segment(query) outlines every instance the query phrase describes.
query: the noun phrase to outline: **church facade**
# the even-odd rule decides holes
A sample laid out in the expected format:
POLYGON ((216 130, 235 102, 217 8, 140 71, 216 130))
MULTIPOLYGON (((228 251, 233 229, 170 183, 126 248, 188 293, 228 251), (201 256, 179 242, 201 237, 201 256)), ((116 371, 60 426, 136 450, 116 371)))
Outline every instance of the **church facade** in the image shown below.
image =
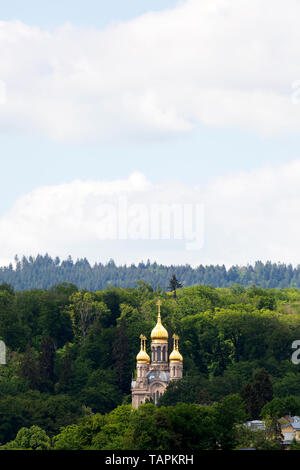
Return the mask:
POLYGON ((158 316, 157 323, 151 333, 151 361, 146 349, 146 337, 140 334, 141 348, 137 356, 136 380, 132 381, 131 387, 132 393, 132 404, 133 408, 137 408, 148 399, 152 398, 153 402, 156 403, 160 397, 165 391, 169 382, 175 380, 182 378, 183 366, 183 359, 178 349, 178 343, 179 337, 173 334, 173 351, 168 356, 168 333, 162 324, 160 311, 161 301, 157 301, 158 309, 158 316))

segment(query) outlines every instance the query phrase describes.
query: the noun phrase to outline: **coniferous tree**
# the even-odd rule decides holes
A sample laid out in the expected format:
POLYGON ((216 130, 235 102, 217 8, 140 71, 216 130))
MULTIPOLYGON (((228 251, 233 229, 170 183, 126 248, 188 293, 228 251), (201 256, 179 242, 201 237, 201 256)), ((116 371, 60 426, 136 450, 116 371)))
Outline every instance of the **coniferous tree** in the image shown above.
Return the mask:
POLYGON ((72 355, 70 347, 68 343, 67 342, 65 349, 65 351, 61 360, 60 367, 59 376, 59 380, 57 386, 58 391, 60 392, 64 392, 68 390, 72 375, 72 355))
POLYGON ((261 411, 265 404, 273 399, 273 388, 272 383, 268 374, 265 369, 258 369, 254 375, 254 383, 248 383, 241 389, 240 396, 244 400, 250 419, 259 419, 261 411))
POLYGON ((41 383, 43 385, 43 389, 47 390, 53 388, 53 383, 55 378, 54 376, 55 354, 55 345, 53 339, 49 336, 45 336, 41 342, 40 348, 39 359, 39 368, 41 383))
POLYGON ((112 352, 115 369, 117 373, 119 387, 124 393, 129 393, 130 381, 130 372, 128 358, 129 360, 129 347, 126 326, 126 322, 124 318, 123 318, 120 323, 119 327, 117 328, 116 337, 113 346, 112 352))
POLYGON ((262 409, 264 405, 273 399, 273 388, 271 380, 269 375, 266 370, 262 368, 257 371, 256 372, 254 376, 254 386, 257 394, 260 410, 262 409))
POLYGON ((169 290, 174 293, 173 294, 173 295, 176 300, 176 290, 183 287, 181 283, 177 279, 175 274, 173 274, 169 284, 169 290))
MULTIPOLYGON (((63 261, 57 257, 52 259, 49 255, 34 257, 23 256, 21 261, 16 257, 16 268, 11 265, 0 268, 0 282, 11 284, 15 290, 21 290, 33 288, 49 288, 60 283, 69 283, 76 284, 79 289, 87 289, 91 291, 97 291, 111 286, 128 287, 136 287, 136 280, 141 279, 155 288, 159 285, 161 289, 167 288, 170 282, 170 276, 180 278, 185 286, 205 284, 215 287, 228 287, 235 284, 239 284, 248 287, 254 284, 263 288, 273 288, 300 287, 300 266, 296 266, 257 261, 254 266, 233 266, 228 269, 224 266, 203 265, 193 268, 189 265, 182 266, 178 265, 165 266, 160 264, 147 262, 129 266, 118 266, 111 260, 106 264, 96 263, 92 267, 86 258, 78 260, 74 263, 71 257, 63 261)), ((272 307, 272 300, 268 299, 268 304, 264 308, 272 307)), ((261 305, 267 301, 267 299, 261 299, 261 305)), ((175 296, 177 292, 172 290, 175 296)))
POLYGON ((27 345, 26 349, 20 361, 20 366, 19 373, 22 378, 26 379, 29 383, 29 387, 32 389, 36 389, 39 387, 40 383, 39 364, 37 359, 35 353, 34 349, 28 345, 27 345))
POLYGON ((243 386, 243 387, 240 392, 240 395, 245 404, 247 415, 248 413, 248 418, 252 420, 254 419, 258 419, 261 410, 259 400, 259 398, 257 394, 257 390, 255 388, 252 383, 248 383, 243 386))

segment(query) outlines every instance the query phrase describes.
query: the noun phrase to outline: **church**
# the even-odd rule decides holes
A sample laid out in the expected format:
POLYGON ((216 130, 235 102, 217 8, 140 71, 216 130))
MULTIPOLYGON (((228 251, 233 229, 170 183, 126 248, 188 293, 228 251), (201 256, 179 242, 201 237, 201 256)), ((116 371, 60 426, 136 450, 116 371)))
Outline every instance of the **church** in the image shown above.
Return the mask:
POLYGON ((146 351, 146 337, 140 334, 141 348, 136 358, 137 362, 137 368, 136 380, 132 381, 131 387, 132 393, 132 404, 133 408, 137 408, 148 399, 152 398, 153 402, 156 403, 160 397, 165 391, 167 386, 170 381, 182 378, 183 364, 183 359, 178 350, 178 343, 179 337, 173 334, 173 351, 168 356, 168 333, 162 324, 160 310, 161 302, 159 299, 157 303, 158 309, 158 314, 157 323, 151 333, 151 360, 146 351))

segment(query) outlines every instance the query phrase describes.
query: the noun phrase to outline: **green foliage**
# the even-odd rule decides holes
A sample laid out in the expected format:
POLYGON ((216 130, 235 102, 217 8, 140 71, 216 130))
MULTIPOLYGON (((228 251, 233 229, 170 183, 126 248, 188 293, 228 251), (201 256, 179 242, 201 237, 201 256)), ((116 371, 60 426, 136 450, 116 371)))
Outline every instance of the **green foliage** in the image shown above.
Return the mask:
POLYGON ((186 377, 182 379, 170 382, 164 394, 159 398, 158 406, 174 406, 180 403, 199 403, 209 397, 205 396, 205 388, 206 382, 204 378, 198 377, 186 377))
POLYGON ((113 409, 121 402, 122 398, 121 391, 116 387, 117 381, 116 372, 111 370, 102 370, 98 369, 91 373, 87 381, 86 385, 81 392, 79 396, 82 403, 89 407, 95 412, 104 413, 113 409))
POLYGON ((20 362, 20 367, 19 371, 20 377, 28 381, 29 387, 32 389, 38 389, 40 384, 40 376, 39 365, 36 352, 33 348, 28 345, 27 346, 26 350, 22 356, 20 362))
MULTIPOLYGON (((171 278, 173 274, 184 286, 209 285, 215 287, 232 287, 234 295, 238 294, 243 295, 242 287, 258 286, 264 289, 268 289, 268 293, 262 291, 252 292, 259 304, 259 298, 271 295, 274 299, 279 297, 271 289, 276 288, 288 288, 290 298, 299 302, 299 293, 295 292, 295 287, 300 288, 300 266, 294 267, 285 264, 257 261, 254 266, 233 266, 228 269, 224 266, 214 265, 205 266, 201 265, 193 269, 190 265, 166 266, 148 262, 129 266, 117 266, 112 259, 107 264, 95 263, 92 267, 86 258, 78 260, 74 263, 71 257, 63 261, 58 258, 54 259, 47 255, 27 258, 23 257, 21 261, 17 260, 16 269, 12 265, 0 268, 0 281, 6 285, 17 290, 35 289, 47 289, 57 286, 55 291, 64 293, 69 290, 69 294, 75 292, 77 286, 81 289, 86 289, 90 291, 96 291, 113 286, 129 288, 135 288, 139 279, 154 290, 159 285, 161 289, 167 289, 171 278)), ((272 301, 264 299, 261 306, 268 304, 272 306, 272 301)))
POLYGON ((276 397, 272 400, 264 405, 261 411, 261 418, 267 418, 269 417, 274 418, 279 418, 285 415, 290 415, 292 416, 300 414, 300 397, 288 396, 286 398, 282 398, 276 397))
POLYGON ((283 398, 289 395, 296 395, 300 394, 299 389, 300 391, 300 375, 299 373, 295 373, 289 372, 283 377, 274 384, 274 391, 276 395, 283 398))
POLYGON ((28 391, 14 396, 0 397, 0 442, 5 443, 13 439, 18 431, 22 427, 29 427, 33 424, 41 427, 51 436, 59 431, 60 427, 76 422, 84 414, 83 409, 79 400, 64 394, 56 395, 42 394, 37 391, 28 391))
POLYGON ((254 382, 245 384, 242 389, 240 393, 241 397, 244 401, 246 405, 247 414, 250 419, 258 419, 260 415, 261 411, 266 404, 272 400, 273 396, 273 387, 269 376, 265 369, 260 369, 254 372, 254 382))
POLYGON ((290 450, 300 450, 300 443, 298 442, 295 441, 297 440, 293 440, 291 443, 290 448, 290 450))
POLYGON ((56 385, 56 392, 65 392, 70 391, 70 385, 72 374, 72 352, 68 342, 63 349, 63 351, 58 352, 59 373, 59 379, 56 385))
POLYGON ((170 280, 169 285, 169 289, 173 294, 174 299, 176 299, 177 293, 176 295, 177 290, 183 287, 181 283, 177 279, 175 274, 173 274, 170 280))
POLYGON ((126 449, 126 440, 124 440, 124 436, 127 432, 130 424, 130 420, 132 412, 132 408, 131 405, 123 405, 119 406, 108 415, 105 416, 105 422, 102 427, 100 431, 93 438, 91 442, 91 449, 96 450, 112 450, 119 449, 123 450, 126 449))
MULTIPOLYGON (((148 281, 140 279, 136 288, 114 287, 99 291, 102 282, 94 283, 90 291, 80 290, 72 282, 71 273, 73 269, 90 273, 89 281, 94 270, 85 263, 74 264, 70 261, 55 264, 56 273, 63 269, 64 277, 58 280, 51 274, 54 286, 47 290, 42 288, 18 291, 6 284, 0 285, 0 338, 7 343, 7 365, 0 367, 0 440, 2 444, 13 441, 21 428, 40 427, 51 437, 58 435, 55 446, 64 449, 148 449, 206 449, 231 448, 238 445, 236 429, 246 408, 249 417, 272 419, 289 412, 300 414, 299 401, 299 367, 291 362, 292 342, 300 337, 300 291, 294 288, 275 289, 253 286, 248 288, 236 284, 241 276, 251 284, 252 275, 263 275, 264 267, 259 264, 249 277, 246 271, 219 269, 233 284, 229 288, 198 285, 183 287, 177 291, 176 299, 162 288, 156 290, 148 281), (170 383, 158 406, 148 403, 137 410, 131 411, 130 381, 136 367, 136 356, 139 350, 139 336, 142 332, 148 338, 147 347, 150 354, 149 338, 157 317, 157 293, 162 300, 162 320, 171 338, 173 333, 180 335, 179 348, 184 360, 184 379, 170 383)), ((137 273, 148 273, 161 279, 165 276, 158 265, 148 263, 134 270, 136 282, 137 273)), ((173 267, 167 279, 173 274, 186 286, 194 280, 187 269, 177 272, 173 267)), ((18 275, 43 266, 44 257, 18 268, 18 275)), ((110 281, 119 268, 111 263, 100 272, 110 281)), ((196 274, 212 281, 218 270, 198 269, 196 274)), ((51 259, 47 257, 48 269, 44 265, 43 272, 52 273, 51 259)), ((266 446, 263 435, 260 442, 255 441, 255 445, 266 446)))
POLYGON ((21 428, 18 432, 16 438, 2 447, 3 450, 50 450, 51 446, 51 442, 49 438, 44 430, 37 426, 34 425, 29 428, 21 428))
POLYGON ((95 295, 89 292, 81 291, 75 293, 71 295, 70 300, 71 304, 67 307, 67 311, 71 317, 75 339, 84 343, 86 341, 87 335, 89 329, 96 319, 100 319, 104 318, 106 320, 109 315, 109 310, 104 302, 100 302, 95 300, 95 295))
POLYGON ((282 450, 282 445, 278 439, 274 438, 274 436, 265 430, 252 430, 244 425, 239 426, 237 434, 236 447, 235 449, 254 449, 258 451, 261 450, 269 451, 274 450, 282 450))
POLYGON ((116 332, 116 336, 113 344, 112 353, 112 357, 118 380, 118 384, 121 391, 125 393, 129 393, 130 389, 130 379, 131 373, 129 359, 129 344, 127 334, 126 322, 124 318, 122 318, 116 332))
POLYGON ((236 441, 236 425, 245 418, 242 401, 236 396, 232 395, 223 400, 220 404, 209 406, 203 406, 183 403, 168 407, 157 407, 150 403, 142 405, 136 410, 132 410, 131 406, 125 405, 120 406, 110 413, 103 416, 99 414, 86 418, 77 425, 65 427, 54 439, 54 449, 69 449, 120 450, 128 449, 133 450, 171 450, 175 451, 186 450, 224 449, 231 449, 236 441))
POLYGON ((0 290, 0 338, 4 341, 6 345, 12 349, 16 349, 19 347, 24 348, 24 328, 21 323, 20 319, 15 308, 15 297, 13 289, 5 284, 4 284, 0 290))
POLYGON ((40 347, 39 360, 39 371, 41 384, 40 387, 41 391, 49 391, 53 390, 53 386, 55 378, 54 374, 55 358, 55 346, 53 341, 51 337, 47 336, 42 340, 40 347))
POLYGON ((218 448, 230 450, 235 447, 237 439, 237 429, 236 425, 244 422, 246 418, 246 414, 244 404, 241 398, 237 395, 228 395, 221 400, 221 402, 213 405, 215 424, 218 448))

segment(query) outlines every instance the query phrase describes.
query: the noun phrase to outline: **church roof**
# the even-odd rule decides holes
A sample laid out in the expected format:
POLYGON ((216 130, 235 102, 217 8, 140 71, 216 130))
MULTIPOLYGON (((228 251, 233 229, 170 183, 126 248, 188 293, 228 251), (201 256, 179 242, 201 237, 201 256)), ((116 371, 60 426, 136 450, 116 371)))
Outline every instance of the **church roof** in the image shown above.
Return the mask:
POLYGON ((169 372, 165 371, 156 370, 152 370, 147 374, 146 378, 147 377, 149 383, 156 381, 154 380, 159 380, 163 382, 168 383, 169 382, 170 374, 169 372))

